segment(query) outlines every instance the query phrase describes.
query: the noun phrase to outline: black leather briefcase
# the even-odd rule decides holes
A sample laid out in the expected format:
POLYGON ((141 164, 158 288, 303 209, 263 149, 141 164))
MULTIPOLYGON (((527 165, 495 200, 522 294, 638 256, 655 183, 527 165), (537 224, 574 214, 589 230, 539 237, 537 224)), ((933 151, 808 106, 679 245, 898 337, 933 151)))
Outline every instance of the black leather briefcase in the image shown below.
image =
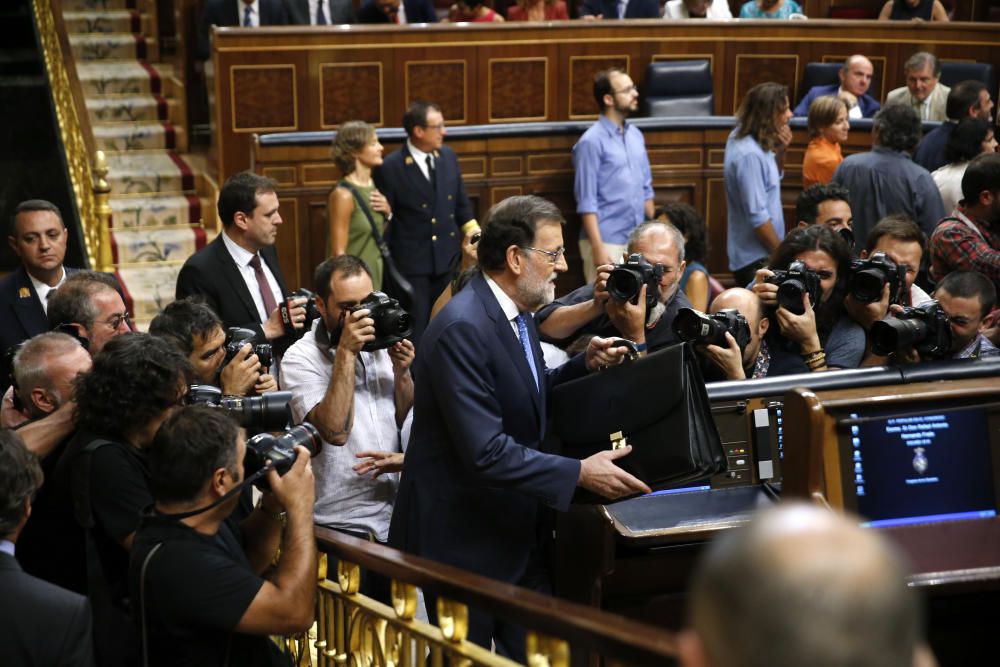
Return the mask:
MULTIPOLYGON (((553 390, 552 407, 554 434, 560 442, 564 455, 582 459, 602 450, 631 445, 633 451, 627 456, 616 460, 616 464, 643 481, 655 491, 725 471, 726 457, 712 416, 704 383, 693 351, 688 344, 678 344, 648 355, 558 386, 553 390)), ((594 494, 578 488, 574 502, 608 502, 594 494)))

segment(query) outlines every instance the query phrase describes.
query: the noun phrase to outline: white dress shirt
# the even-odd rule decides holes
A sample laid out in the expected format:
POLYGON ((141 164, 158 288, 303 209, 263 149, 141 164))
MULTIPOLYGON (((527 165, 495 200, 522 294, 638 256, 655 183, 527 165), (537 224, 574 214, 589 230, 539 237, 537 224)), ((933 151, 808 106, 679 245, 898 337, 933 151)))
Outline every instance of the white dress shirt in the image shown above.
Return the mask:
MULTIPOLYGON (((246 284, 258 312, 260 323, 266 322, 270 314, 266 312, 262 295, 256 278, 254 269, 249 263, 255 254, 248 251, 237 244, 223 230, 222 235, 224 245, 236 264, 246 284)), ((271 271, 266 261, 261 258, 261 265, 267 281, 274 295, 275 303, 280 304, 283 299, 281 289, 274 275, 271 271)))
MULTIPOLYGON (((427 158, 429 154, 418 149, 407 139, 407 147, 410 153, 424 177, 430 180, 427 164, 427 158)), ((434 160, 435 168, 437 168, 436 159, 434 160)))
POLYGON ((39 299, 44 312, 47 314, 47 300, 51 292, 62 285, 66 278, 66 272, 64 267, 61 267, 62 275, 54 287, 38 280, 29 274, 27 274, 39 299))
POLYGON ((492 278, 484 275, 487 284, 497 300, 505 316, 508 320, 511 326, 516 339, 520 342, 520 336, 516 319, 520 313, 517 306, 513 301, 492 278))
POLYGON ((247 27, 260 27, 260 13, 259 0, 254 0, 248 4, 242 0, 230 0, 236 2, 238 6, 238 14, 239 26, 243 27, 246 8, 248 5, 250 8, 250 20, 251 26, 247 27))

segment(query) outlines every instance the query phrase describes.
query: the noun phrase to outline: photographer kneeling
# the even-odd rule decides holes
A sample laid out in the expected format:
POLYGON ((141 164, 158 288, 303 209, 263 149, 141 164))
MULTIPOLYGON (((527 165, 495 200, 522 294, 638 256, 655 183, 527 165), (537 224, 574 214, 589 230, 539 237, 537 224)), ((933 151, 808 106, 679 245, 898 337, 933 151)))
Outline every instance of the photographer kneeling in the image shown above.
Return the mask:
POLYGON ((774 310, 773 322, 778 326, 771 326, 766 338, 770 355, 769 376, 858 367, 865 353, 865 334, 863 329, 848 317, 843 307, 850 253, 844 240, 825 225, 794 229, 781 243, 770 260, 770 269, 758 269, 753 289, 765 305, 774 310))
POLYGON ((300 445, 295 446, 295 461, 283 476, 269 469, 266 478, 270 491, 265 492, 258 509, 247 516, 241 498, 246 496, 244 459, 248 447, 243 432, 225 412, 204 406, 190 406, 177 411, 162 425, 147 453, 155 507, 146 513, 135 539, 129 570, 133 608, 149 665, 291 665, 289 661, 266 636, 305 632, 313 623, 316 580, 316 550, 313 535, 312 512, 315 491, 309 452, 300 445), (274 572, 265 580, 261 576, 279 547, 282 552, 274 572))
POLYGON ((679 280, 685 271, 683 234, 670 223, 654 221, 641 224, 630 233, 623 265, 600 265, 595 285, 585 285, 541 308, 535 315, 539 330, 545 339, 567 345, 583 335, 595 335, 601 337, 624 337, 636 343, 641 351, 652 351, 679 341, 671 325, 679 309, 692 307, 689 301, 679 287, 679 280))
POLYGON ((244 396, 276 391, 278 387, 276 379, 265 368, 271 363, 270 343, 253 344, 254 331, 232 328, 236 332, 244 331, 249 334, 244 342, 227 335, 219 316, 199 297, 189 297, 169 303, 150 323, 149 334, 171 341, 190 361, 194 370, 196 383, 220 387, 225 396, 244 396), (267 352, 263 361, 255 352, 256 347, 267 352))
POLYGON ((746 288, 736 287, 724 291, 713 300, 708 316, 690 308, 681 310, 674 322, 674 328, 681 339, 695 344, 695 349, 711 363, 704 368, 705 381, 757 379, 769 376, 770 355, 764 338, 771 325, 758 296, 746 288))

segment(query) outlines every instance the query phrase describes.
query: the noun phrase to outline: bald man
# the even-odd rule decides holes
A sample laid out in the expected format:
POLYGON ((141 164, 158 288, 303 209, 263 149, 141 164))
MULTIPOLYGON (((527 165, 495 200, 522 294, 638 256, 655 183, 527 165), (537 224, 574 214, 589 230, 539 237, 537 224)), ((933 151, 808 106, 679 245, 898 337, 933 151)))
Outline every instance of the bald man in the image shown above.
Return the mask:
POLYGON ((755 293, 744 288, 731 288, 718 295, 711 304, 710 313, 714 314, 727 309, 735 309, 746 318, 750 331, 750 342, 742 351, 731 333, 726 333, 727 347, 712 345, 703 346, 703 354, 715 367, 706 370, 705 377, 707 381, 757 379, 767 376, 770 357, 764 337, 769 328, 770 321, 765 315, 761 301, 755 293))
POLYGON ((904 566, 892 547, 875 532, 858 527, 858 521, 815 506, 788 502, 757 514, 748 526, 732 531, 713 543, 697 572, 692 586, 688 628, 678 635, 679 662, 682 667, 912 667, 916 656, 927 656, 920 639, 921 613, 916 595, 906 586, 904 566))
POLYGON ((874 98, 867 94, 871 84, 874 71, 871 61, 863 55, 852 55, 847 59, 839 72, 840 84, 812 87, 793 112, 795 116, 807 116, 809 107, 816 98, 824 96, 838 96, 848 102, 850 119, 871 118, 880 109, 880 105, 874 98))

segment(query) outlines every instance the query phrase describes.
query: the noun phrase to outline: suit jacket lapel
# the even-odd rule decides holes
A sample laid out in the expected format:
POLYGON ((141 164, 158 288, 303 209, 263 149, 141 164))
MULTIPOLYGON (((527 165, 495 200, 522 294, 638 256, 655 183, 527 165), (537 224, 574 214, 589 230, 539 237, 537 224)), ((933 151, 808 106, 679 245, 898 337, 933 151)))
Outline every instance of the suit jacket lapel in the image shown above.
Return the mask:
POLYGON ((416 164, 416 160, 410 153, 405 144, 403 148, 404 156, 404 171, 411 185, 426 195, 433 201, 435 201, 435 193, 428 179, 423 174, 420 167, 416 164))
POLYGON ((213 241, 215 256, 225 280, 229 282, 232 292, 238 296, 243 304, 249 316, 249 321, 258 322, 260 315, 240 271, 225 245, 220 232, 219 236, 213 241))
POLYGON ((23 266, 19 266, 16 273, 16 282, 17 296, 14 302, 16 315, 24 330, 33 336, 35 332, 48 331, 47 318, 38 296, 23 266))

